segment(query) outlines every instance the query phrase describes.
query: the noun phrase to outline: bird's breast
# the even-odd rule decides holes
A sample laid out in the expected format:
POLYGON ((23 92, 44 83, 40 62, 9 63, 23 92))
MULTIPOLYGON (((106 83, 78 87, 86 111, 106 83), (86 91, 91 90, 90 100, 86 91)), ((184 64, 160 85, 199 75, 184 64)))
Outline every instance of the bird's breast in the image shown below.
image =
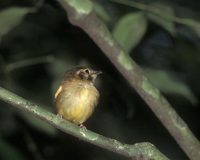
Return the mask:
POLYGON ((97 104, 99 96, 99 92, 97 90, 93 85, 85 83, 66 83, 62 85, 62 87, 57 95, 56 100, 56 104, 58 112, 61 115, 66 119, 74 122, 80 124, 84 122, 92 113, 94 109, 97 104))

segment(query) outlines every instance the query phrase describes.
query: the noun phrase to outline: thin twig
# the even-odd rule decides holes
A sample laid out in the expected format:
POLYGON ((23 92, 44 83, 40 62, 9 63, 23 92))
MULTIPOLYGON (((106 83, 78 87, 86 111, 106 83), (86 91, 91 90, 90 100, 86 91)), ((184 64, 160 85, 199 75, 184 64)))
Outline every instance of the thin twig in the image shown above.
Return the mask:
POLYGON ((149 13, 156 15, 159 17, 160 17, 167 21, 174 22, 179 24, 184 25, 191 28, 196 32, 198 36, 200 35, 199 30, 200 26, 200 22, 194 19, 186 18, 182 18, 177 16, 173 14, 168 14, 164 12, 163 11, 163 10, 153 5, 149 4, 141 3, 142 2, 137 2, 129 0, 109 0, 111 1, 125 5, 130 6, 128 7, 133 7, 146 12, 149 13))
POLYGON ((29 66, 37 65, 40 64, 49 63, 53 62, 54 58, 52 55, 48 55, 48 56, 39 57, 33 58, 22 60, 8 64, 5 67, 5 72, 11 72, 17 70, 15 69, 23 68, 29 66))
POLYGON ((80 139, 95 145, 106 149, 127 157, 131 157, 137 159, 141 158, 142 157, 149 159, 162 160, 168 160, 168 158, 160 152, 151 144, 147 142, 133 144, 135 145, 124 144, 114 139, 108 138, 98 134, 86 129, 81 128, 78 126, 63 119, 58 116, 43 109, 37 105, 32 103, 21 97, 1 87, 0 88, 0 99, 16 107, 21 110, 28 112, 52 125, 62 131, 66 133, 74 136, 80 139))
POLYGON ((150 4, 147 5, 147 4, 139 2, 136 2, 128 0, 109 0, 111 1, 125 5, 136 8, 140 10, 146 11, 150 13, 152 13, 165 19, 166 20, 174 21, 174 22, 184 25, 194 25, 192 24, 197 22, 197 21, 187 18, 182 18, 175 16, 167 14, 155 6, 154 6, 150 4))
POLYGON ((93 10, 92 2, 88 0, 58 0, 58 1, 68 14, 68 18, 71 23, 78 26, 86 32, 100 48, 113 64, 117 68, 130 84, 138 93, 148 105, 154 113, 170 133, 179 145, 184 151, 190 159, 195 160, 200 160, 200 144, 197 138, 193 134, 186 124, 169 103, 162 95, 158 89, 154 87, 144 75, 142 70, 118 44, 113 38, 111 34, 107 28, 104 24, 96 15, 93 10))

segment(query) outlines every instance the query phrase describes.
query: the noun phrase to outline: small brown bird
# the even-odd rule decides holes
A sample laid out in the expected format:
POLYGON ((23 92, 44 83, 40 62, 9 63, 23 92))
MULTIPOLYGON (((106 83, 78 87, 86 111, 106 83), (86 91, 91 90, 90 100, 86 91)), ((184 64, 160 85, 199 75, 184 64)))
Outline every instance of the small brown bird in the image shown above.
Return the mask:
POLYGON ((83 67, 79 67, 74 69, 67 72, 65 76, 63 81, 55 94, 55 100, 56 104, 57 112, 60 115, 65 119, 77 124, 82 125, 83 121, 84 122, 90 117, 94 110, 98 102, 99 97, 99 93, 97 89, 95 88, 94 83, 95 80, 98 75, 102 73, 101 71, 96 71, 89 68, 83 67))

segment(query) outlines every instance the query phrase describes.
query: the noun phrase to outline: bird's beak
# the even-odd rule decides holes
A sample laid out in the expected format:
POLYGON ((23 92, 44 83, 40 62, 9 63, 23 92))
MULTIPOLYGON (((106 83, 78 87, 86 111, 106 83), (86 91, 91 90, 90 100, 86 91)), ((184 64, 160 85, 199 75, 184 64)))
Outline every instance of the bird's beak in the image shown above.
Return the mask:
POLYGON ((96 71, 93 73, 97 75, 97 76, 103 73, 102 71, 96 71))
POLYGON ((93 83, 94 83, 94 82, 98 75, 102 74, 102 71, 93 71, 93 73, 91 75, 93 83))

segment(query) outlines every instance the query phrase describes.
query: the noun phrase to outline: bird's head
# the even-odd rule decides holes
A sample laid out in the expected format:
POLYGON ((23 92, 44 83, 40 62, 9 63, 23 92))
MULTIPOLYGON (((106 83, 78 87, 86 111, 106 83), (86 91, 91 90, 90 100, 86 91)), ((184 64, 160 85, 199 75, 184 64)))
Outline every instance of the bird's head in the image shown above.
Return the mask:
POLYGON ((94 82, 98 75, 102 73, 101 71, 97 71, 87 67, 79 67, 75 68, 76 69, 70 71, 68 75, 69 76, 71 76, 69 77, 73 79, 82 80, 87 82, 91 82, 94 83, 94 82))

